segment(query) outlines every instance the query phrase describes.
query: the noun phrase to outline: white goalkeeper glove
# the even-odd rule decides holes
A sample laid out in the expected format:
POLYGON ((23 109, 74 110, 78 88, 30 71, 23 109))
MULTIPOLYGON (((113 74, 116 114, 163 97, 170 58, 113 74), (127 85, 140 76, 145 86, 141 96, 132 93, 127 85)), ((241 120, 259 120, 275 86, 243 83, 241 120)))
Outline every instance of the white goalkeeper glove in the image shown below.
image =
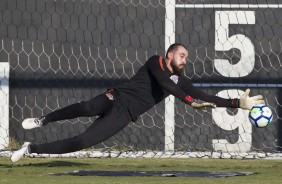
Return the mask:
POLYGON ((250 89, 247 89, 244 93, 240 98, 239 103, 240 108, 244 109, 245 110, 249 110, 255 105, 261 104, 265 104, 265 100, 264 102, 263 97, 262 95, 258 95, 251 97, 249 97, 250 89))
POLYGON ((215 108, 216 106, 216 104, 208 102, 203 102, 198 100, 194 100, 191 104, 192 107, 198 110, 200 110, 204 112, 208 111, 207 110, 206 108, 215 108))

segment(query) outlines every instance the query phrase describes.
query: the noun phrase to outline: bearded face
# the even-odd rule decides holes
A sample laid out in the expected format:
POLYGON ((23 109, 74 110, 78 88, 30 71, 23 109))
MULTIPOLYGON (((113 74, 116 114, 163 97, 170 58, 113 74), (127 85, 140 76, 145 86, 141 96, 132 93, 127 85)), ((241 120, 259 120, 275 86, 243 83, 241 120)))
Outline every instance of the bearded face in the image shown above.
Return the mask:
POLYGON ((178 75, 182 74, 184 70, 185 64, 177 64, 177 62, 173 59, 170 64, 173 70, 173 73, 177 75, 178 75))
POLYGON ((186 62, 188 55, 188 51, 185 47, 181 46, 177 46, 179 47, 175 48, 167 53, 167 60, 169 65, 168 66, 173 74, 179 75, 183 73, 186 63, 186 62))

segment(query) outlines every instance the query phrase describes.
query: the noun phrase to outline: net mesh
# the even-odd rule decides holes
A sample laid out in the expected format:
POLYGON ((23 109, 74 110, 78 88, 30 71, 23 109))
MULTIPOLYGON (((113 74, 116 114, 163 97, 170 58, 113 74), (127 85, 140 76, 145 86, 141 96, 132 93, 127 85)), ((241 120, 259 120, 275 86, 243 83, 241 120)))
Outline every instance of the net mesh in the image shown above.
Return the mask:
POLYGON ((262 94, 273 112, 273 121, 268 127, 260 129, 248 123, 247 112, 237 109, 218 108, 204 113, 193 109, 176 99, 162 101, 116 135, 100 144, 93 146, 91 150, 107 150, 135 152, 143 156, 152 151, 154 156, 160 152, 172 153, 179 152, 239 152, 248 153, 252 152, 275 153, 281 151, 282 144, 281 113, 281 85, 279 81, 281 74, 281 20, 282 10, 277 2, 240 1, 240 6, 261 5, 253 8, 219 8, 224 4, 229 4, 229 1, 188 1, 112 0, 108 1, 90 0, 77 1, 49 0, 0 0, 0 33, 1 37, 0 52, 1 93, 0 132, 1 150, 7 147, 11 138, 19 142, 30 141, 36 143, 44 143, 72 137, 85 131, 96 117, 88 118, 84 117, 52 123, 43 128, 25 131, 21 126, 22 120, 29 117, 38 117, 79 101, 86 101, 103 92, 108 88, 124 83, 133 76, 149 57, 156 54, 163 55, 168 44, 164 41, 168 37, 187 46, 189 53, 185 74, 197 86, 207 93, 229 98, 239 97, 247 87, 251 88, 251 95, 262 94), (167 11, 167 5, 173 6, 175 11, 174 20, 167 11), (168 20, 175 26, 172 35, 168 35, 168 20), (172 117, 173 124, 168 123, 168 117, 172 117), (248 61, 252 67, 246 65, 241 61, 248 61), (174 113, 168 111, 168 106, 174 109, 174 113), (228 61, 229 65, 223 62, 224 59, 228 61))

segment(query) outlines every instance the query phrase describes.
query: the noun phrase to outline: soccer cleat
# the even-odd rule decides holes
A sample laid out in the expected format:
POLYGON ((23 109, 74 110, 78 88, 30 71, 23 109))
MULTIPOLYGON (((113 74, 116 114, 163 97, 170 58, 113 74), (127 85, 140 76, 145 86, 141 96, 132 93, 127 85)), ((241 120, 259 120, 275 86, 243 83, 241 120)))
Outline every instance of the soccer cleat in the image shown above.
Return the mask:
POLYGON ((28 142, 25 142, 22 146, 22 148, 16 151, 12 154, 11 159, 12 162, 16 162, 20 160, 20 159, 24 157, 24 155, 30 153, 30 144, 32 143, 28 142))
POLYGON ((25 129, 30 129, 37 128, 43 126, 43 119, 35 118, 29 118, 25 119, 22 123, 22 127, 25 129))

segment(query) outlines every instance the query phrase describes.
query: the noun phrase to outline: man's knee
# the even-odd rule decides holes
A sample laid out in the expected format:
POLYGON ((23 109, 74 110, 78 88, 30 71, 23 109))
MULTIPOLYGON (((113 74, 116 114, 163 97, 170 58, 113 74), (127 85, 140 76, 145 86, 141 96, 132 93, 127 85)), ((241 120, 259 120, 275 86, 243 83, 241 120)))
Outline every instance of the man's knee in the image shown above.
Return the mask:
POLYGON ((78 103, 78 110, 84 111, 85 112, 89 112, 93 111, 93 105, 89 102, 91 101, 82 101, 78 103))

